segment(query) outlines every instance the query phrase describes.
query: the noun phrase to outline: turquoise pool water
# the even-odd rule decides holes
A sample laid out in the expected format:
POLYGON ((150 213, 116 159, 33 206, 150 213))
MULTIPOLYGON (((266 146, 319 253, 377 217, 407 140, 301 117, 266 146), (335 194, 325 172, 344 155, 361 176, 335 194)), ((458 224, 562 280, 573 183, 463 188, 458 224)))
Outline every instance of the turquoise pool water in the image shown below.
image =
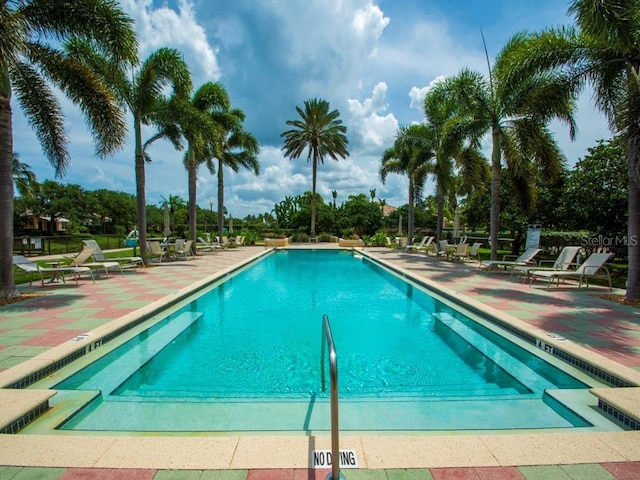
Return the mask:
POLYGON ((472 320, 419 287, 350 252, 311 250, 287 250, 276 252, 207 291, 159 323, 55 386, 64 399, 74 397, 74 392, 95 392, 94 400, 60 427, 73 430, 178 431, 294 431, 325 430, 329 427, 328 393, 321 390, 320 369, 323 313, 329 316, 338 355, 341 430, 400 430, 554 428, 581 427, 591 425, 552 396, 550 391, 585 391, 587 385, 472 320))

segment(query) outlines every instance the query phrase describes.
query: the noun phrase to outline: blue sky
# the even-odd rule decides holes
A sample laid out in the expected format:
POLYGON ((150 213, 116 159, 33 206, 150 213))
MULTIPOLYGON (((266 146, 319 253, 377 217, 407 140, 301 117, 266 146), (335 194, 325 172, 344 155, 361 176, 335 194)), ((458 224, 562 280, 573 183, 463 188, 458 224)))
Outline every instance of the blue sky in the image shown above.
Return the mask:
MULTIPOLYGON (((143 60, 155 49, 166 46, 179 49, 190 67, 195 89, 207 81, 221 81, 228 90, 233 105, 246 113, 246 127, 260 142, 261 176, 225 171, 225 206, 235 218, 269 211, 286 196, 295 196, 311 190, 311 168, 305 157, 293 160, 283 157, 281 133, 287 129, 286 120, 298 118, 295 108, 311 97, 328 100, 332 109, 338 109, 348 130, 350 158, 336 162, 328 158, 318 171, 318 192, 329 202, 332 190, 337 190, 339 204, 352 195, 376 189, 376 196, 395 206, 407 203, 407 181, 392 174, 383 186, 378 174, 382 150, 391 146, 398 127, 423 120, 420 104, 427 87, 440 77, 457 74, 464 67, 486 72, 487 66, 482 43, 482 29, 491 60, 513 34, 523 30, 535 31, 545 27, 572 23, 566 13, 568 2, 556 0, 256 0, 174 0, 168 1, 124 0, 119 3, 135 20, 143 60)), ((81 184, 87 190, 104 188, 135 194, 134 159, 131 134, 126 147, 112 158, 97 160, 84 121, 75 107, 63 99, 67 130, 70 134, 72 159, 68 174, 58 182, 81 184)), ((157 205, 171 194, 187 199, 187 176, 181 163, 182 153, 175 151, 169 143, 155 143, 150 151, 153 162, 147 165, 147 203, 157 205)), ((560 125, 551 126, 570 166, 585 155, 586 149, 610 135, 604 117, 594 109, 588 92, 580 99, 577 140, 570 142, 567 129, 560 125)), ((42 157, 40 145, 14 101, 14 149, 36 173, 39 180, 54 179, 54 170, 42 157)), ((216 179, 203 167, 198 177, 198 204, 204 208, 217 199, 216 179)), ((146 130, 146 139, 154 132, 146 130)))

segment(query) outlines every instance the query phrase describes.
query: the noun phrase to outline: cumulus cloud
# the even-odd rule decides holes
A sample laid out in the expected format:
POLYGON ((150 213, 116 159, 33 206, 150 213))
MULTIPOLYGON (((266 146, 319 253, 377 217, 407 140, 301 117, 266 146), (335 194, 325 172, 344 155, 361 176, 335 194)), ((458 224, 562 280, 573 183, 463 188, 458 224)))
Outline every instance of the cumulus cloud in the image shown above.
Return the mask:
POLYGON ((431 81, 427 86, 423 87, 412 87, 409 93, 409 97, 411 98, 410 107, 417 110, 422 111, 424 107, 424 100, 427 94, 434 86, 436 84, 447 77, 441 74, 431 81))
POLYGON ((120 3, 125 10, 135 19, 141 53, 143 59, 158 48, 165 47, 176 48, 182 52, 194 75, 199 74, 208 79, 218 79, 220 75, 215 49, 208 42, 205 30, 196 18, 193 5, 189 0, 178 0, 178 11, 169 8, 166 4, 158 8, 154 8, 152 0, 124 0, 120 3))
POLYGON ((398 121, 392 113, 381 115, 389 108, 386 100, 386 96, 388 88, 386 82, 380 82, 374 87, 371 97, 361 101, 357 99, 348 99, 348 106, 352 119, 351 123, 359 136, 362 143, 366 148, 378 149, 389 144, 398 128, 398 121))

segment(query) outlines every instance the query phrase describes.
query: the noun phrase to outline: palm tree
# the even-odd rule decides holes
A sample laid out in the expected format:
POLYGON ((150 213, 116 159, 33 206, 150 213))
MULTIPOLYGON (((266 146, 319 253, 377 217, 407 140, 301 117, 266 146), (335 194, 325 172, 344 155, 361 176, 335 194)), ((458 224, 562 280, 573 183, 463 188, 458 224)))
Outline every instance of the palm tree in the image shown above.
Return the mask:
POLYGON ((437 212, 436 241, 442 240, 445 199, 457 193, 455 178, 454 170, 458 170, 464 185, 463 193, 468 193, 474 190, 483 190, 488 170, 487 162, 480 152, 480 138, 475 135, 473 131, 467 131, 458 128, 454 121, 457 115, 461 113, 459 108, 460 104, 455 101, 455 82, 449 78, 437 83, 425 96, 424 105, 426 123, 430 126, 433 132, 435 145, 435 156, 433 170, 436 186, 436 200, 437 212))
POLYGON ((400 128, 396 133, 396 138, 393 147, 386 149, 383 153, 381 160, 380 176, 384 184, 389 173, 403 174, 407 175, 409 181, 408 194, 408 241, 411 245, 414 234, 414 219, 415 203, 421 196, 428 174, 432 172, 433 166, 431 160, 435 157, 434 134, 432 129, 425 124, 415 125, 400 128))
POLYGON ((514 59, 509 53, 524 39, 519 35, 512 37, 496 59, 494 69, 490 68, 488 76, 465 69, 452 79, 454 98, 465 113, 455 119, 456 129, 476 138, 490 131, 492 140, 491 167, 491 198, 490 229, 491 259, 497 259, 500 206, 500 190, 503 158, 506 164, 506 171, 516 188, 515 193, 523 207, 535 203, 534 174, 536 167, 549 179, 556 179, 565 160, 548 127, 550 120, 557 119, 569 125, 571 139, 575 133, 574 116, 576 97, 563 75, 539 74, 533 71, 521 76, 518 82, 506 81, 514 59))
POLYGON ((13 181, 15 182, 18 193, 24 198, 28 197, 31 198, 35 198, 35 189, 37 189, 38 184, 36 175, 31 169, 29 165, 21 162, 18 154, 14 152, 13 159, 13 165, 12 169, 13 181))
POLYGON ((0 8, 2 31, 0 37, 0 298, 19 296, 14 282, 12 262, 13 238, 13 168, 12 97, 16 100, 36 132, 42 146, 44 155, 54 167, 57 176, 62 176, 69 166, 68 138, 65 132, 61 107, 53 86, 61 91, 76 104, 80 106, 94 139, 97 156, 108 156, 121 148, 125 140, 125 123, 115 97, 91 71, 74 57, 67 55, 59 49, 60 43, 70 38, 90 39, 95 47, 116 64, 125 65, 135 61, 137 46, 131 20, 111 0, 86 0, 82 2, 53 2, 45 0, 3 1, 0 8))
POLYGON ((259 146, 257 139, 250 133, 245 130, 243 125, 245 118, 244 112, 238 109, 226 110, 215 115, 216 120, 223 130, 222 142, 219 146, 220 153, 215 155, 218 160, 217 170, 218 188, 218 234, 221 242, 224 230, 224 213, 226 209, 224 205, 224 166, 237 173, 242 168, 252 171, 256 175, 260 175, 260 165, 258 160, 259 146))
POLYGON ((106 80, 120 101, 129 111, 133 117, 135 160, 137 223, 139 233, 140 255, 146 264, 147 243, 146 238, 147 223, 146 212, 146 194, 145 163, 151 160, 144 151, 151 143, 160 138, 168 137, 177 148, 182 148, 178 130, 167 130, 168 120, 176 108, 185 103, 192 89, 190 72, 180 53, 173 48, 161 48, 151 53, 137 70, 129 70, 109 61, 86 42, 74 41, 67 44, 66 49, 72 55, 80 59, 106 80), (142 134, 142 125, 156 124, 162 132, 143 143, 142 134), (168 98, 162 93, 167 86, 171 88, 172 96, 168 98))
POLYGON ((312 188, 311 211, 311 223, 310 236, 315 238, 317 168, 319 163, 323 163, 326 156, 338 161, 339 157, 343 159, 350 155, 347 149, 348 139, 346 135, 347 129, 339 118, 339 110, 329 110, 330 106, 326 100, 318 99, 310 99, 304 102, 304 110, 299 107, 295 108, 301 119, 289 120, 285 123, 293 128, 282 133, 281 136, 285 138, 284 148, 285 156, 292 158, 299 158, 307 148, 307 162, 312 161, 312 188))
POLYGON ((567 13, 575 15, 576 27, 552 28, 533 34, 522 34, 523 41, 513 48, 511 54, 513 60, 508 78, 518 83, 526 71, 534 71, 549 75, 566 75, 570 80, 570 85, 579 92, 588 82, 594 87, 594 99, 597 106, 607 117, 610 127, 615 136, 621 136, 626 140, 628 180, 628 268, 626 298, 631 301, 640 299, 640 190, 640 123, 640 28, 640 0, 572 0, 567 13))
POLYGON ((223 85, 219 83, 207 82, 200 87, 188 101, 174 101, 165 112, 166 116, 161 119, 159 132, 153 137, 154 141, 160 138, 165 137, 172 141, 177 147, 181 148, 180 142, 175 140, 176 134, 187 139, 187 149, 184 156, 183 162, 188 173, 189 211, 188 215, 190 238, 195 246, 197 234, 197 172, 200 165, 205 164, 212 175, 215 174, 216 167, 212 159, 221 155, 225 132, 220 122, 221 117, 227 113, 230 107, 230 100, 226 90, 223 85))

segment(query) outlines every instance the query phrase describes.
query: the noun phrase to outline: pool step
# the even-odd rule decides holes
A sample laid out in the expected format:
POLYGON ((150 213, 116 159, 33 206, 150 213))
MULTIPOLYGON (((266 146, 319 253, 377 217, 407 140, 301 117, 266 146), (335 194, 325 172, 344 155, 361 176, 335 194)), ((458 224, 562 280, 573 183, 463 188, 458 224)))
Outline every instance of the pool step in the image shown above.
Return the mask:
POLYGON ((530 390, 534 392, 542 392, 546 389, 551 388, 555 388, 555 386, 519 360, 501 349, 496 348, 495 344, 448 313, 434 313, 433 317, 454 332, 468 343, 479 351, 486 357, 508 373, 530 390))
MULTIPOLYGON (((127 355, 116 358, 104 369, 72 388, 86 390, 99 390, 105 395, 109 395, 115 390, 144 364, 156 355, 164 348, 187 329, 204 314, 200 312, 184 312, 169 321, 165 327, 150 332, 145 339, 144 334, 137 337, 143 339, 130 349, 127 355)), ((63 382, 55 387, 61 389, 70 388, 63 382)))

